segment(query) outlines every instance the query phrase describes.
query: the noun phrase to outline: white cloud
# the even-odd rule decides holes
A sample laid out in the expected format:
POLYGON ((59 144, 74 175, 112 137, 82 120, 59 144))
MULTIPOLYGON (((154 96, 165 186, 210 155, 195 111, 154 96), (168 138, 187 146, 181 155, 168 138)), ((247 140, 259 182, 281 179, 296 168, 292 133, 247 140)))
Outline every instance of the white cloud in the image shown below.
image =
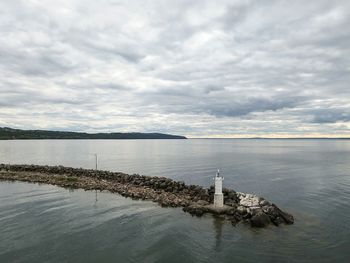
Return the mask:
POLYGON ((350 134, 350 91, 349 87, 350 41, 350 4, 346 1, 178 1, 103 1, 81 0, 51 1, 19 1, 5 0, 0 3, 0 126, 88 131, 149 131, 176 133, 192 136, 242 136, 265 135, 350 134))

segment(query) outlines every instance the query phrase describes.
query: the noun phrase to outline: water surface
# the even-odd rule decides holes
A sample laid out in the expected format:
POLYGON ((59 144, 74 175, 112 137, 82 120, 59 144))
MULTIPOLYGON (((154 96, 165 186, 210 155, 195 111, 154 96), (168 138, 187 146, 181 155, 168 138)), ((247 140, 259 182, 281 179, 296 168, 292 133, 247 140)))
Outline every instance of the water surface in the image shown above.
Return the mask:
POLYGON ((95 166, 94 154, 98 153, 98 167, 103 169, 156 176, 165 176, 191 183, 209 186, 217 168, 221 168, 225 186, 239 191, 256 193, 265 197, 295 216, 295 225, 276 228, 272 226, 266 229, 252 229, 244 225, 233 227, 209 216, 194 218, 178 209, 162 208, 151 202, 136 201, 107 193, 98 193, 98 202, 94 192, 79 190, 71 191, 53 186, 23 183, 0 182, 0 262, 205 262, 231 262, 235 260, 239 262, 350 262, 350 157, 350 141, 345 140, 202 140, 55 140, 33 141, 0 141, 0 163, 12 163, 43 164, 90 168, 95 166))

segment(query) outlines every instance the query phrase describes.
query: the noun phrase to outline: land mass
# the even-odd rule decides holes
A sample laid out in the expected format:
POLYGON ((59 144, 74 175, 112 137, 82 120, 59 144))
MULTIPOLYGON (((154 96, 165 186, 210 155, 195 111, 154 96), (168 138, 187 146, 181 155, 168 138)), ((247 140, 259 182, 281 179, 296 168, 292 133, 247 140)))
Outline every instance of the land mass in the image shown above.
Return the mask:
POLYGON ((14 129, 6 127, 2 128, 0 126, 0 140, 9 140, 18 139, 22 140, 29 139, 188 139, 184 136, 174 135, 158 133, 139 133, 135 132, 129 133, 89 133, 73 132, 59 131, 37 130, 28 130, 14 129))
POLYGON ((240 222, 248 223, 253 227, 265 227, 272 224, 276 226, 283 224, 293 224, 294 220, 293 216, 281 210, 274 204, 261 197, 251 194, 237 192, 231 189, 223 188, 224 202, 224 206, 219 208, 213 206, 213 202, 215 190, 213 186, 207 188, 197 185, 187 185, 183 182, 174 180, 164 177, 154 177, 135 174, 131 175, 123 173, 106 171, 58 166, 18 165, 14 165, 0 164, 0 180, 11 181, 23 181, 35 183, 42 183, 56 185, 67 188, 81 188, 87 190, 105 190, 113 193, 117 193, 123 196, 138 199, 154 201, 165 207, 182 207, 184 211, 196 216, 201 216, 205 214, 212 214, 228 221, 235 225, 240 222))

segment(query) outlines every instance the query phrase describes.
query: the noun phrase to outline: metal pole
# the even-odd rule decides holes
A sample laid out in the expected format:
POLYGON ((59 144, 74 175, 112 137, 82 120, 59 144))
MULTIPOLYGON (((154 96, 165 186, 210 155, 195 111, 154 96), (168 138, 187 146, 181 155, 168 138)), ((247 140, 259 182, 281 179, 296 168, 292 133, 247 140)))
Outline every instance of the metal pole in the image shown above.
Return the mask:
MULTIPOLYGON (((11 161, 11 154, 12 156, 11 151, 11 140, 9 140, 9 153, 8 166, 9 164, 8 168, 10 171, 11 167, 10 169, 11 161)), ((6 155, 6 152, 5 153, 6 155)))
MULTIPOLYGON (((93 154, 95 155, 95 169, 97 172, 98 164, 98 158, 97 153, 93 154)), ((97 195, 97 189, 95 189, 95 204, 96 204, 98 200, 97 195)))

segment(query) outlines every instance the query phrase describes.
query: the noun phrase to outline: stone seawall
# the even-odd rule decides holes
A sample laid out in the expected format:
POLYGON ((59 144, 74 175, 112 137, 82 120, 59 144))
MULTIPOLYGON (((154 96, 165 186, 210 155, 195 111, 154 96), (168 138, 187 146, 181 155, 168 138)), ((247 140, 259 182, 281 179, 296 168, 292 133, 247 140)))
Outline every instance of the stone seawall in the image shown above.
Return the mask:
POLYGON ((214 187, 207 188, 197 185, 187 185, 183 182, 174 180, 164 177, 154 177, 135 174, 131 175, 123 173, 106 171, 58 166, 18 165, 14 165, 0 164, 0 180, 33 182, 50 184, 68 188, 81 188, 87 190, 105 190, 135 199, 150 200, 158 203, 162 206, 169 207, 183 207, 184 211, 196 216, 201 216, 206 213, 213 214, 224 218, 230 221, 234 225, 240 222, 245 222, 254 227, 264 227, 270 224, 278 225, 283 224, 293 224, 294 220, 293 216, 280 210, 277 206, 260 197, 250 194, 240 193, 233 190, 225 188, 223 189, 224 199, 224 207, 220 209, 214 208, 212 205, 214 197, 214 187))

